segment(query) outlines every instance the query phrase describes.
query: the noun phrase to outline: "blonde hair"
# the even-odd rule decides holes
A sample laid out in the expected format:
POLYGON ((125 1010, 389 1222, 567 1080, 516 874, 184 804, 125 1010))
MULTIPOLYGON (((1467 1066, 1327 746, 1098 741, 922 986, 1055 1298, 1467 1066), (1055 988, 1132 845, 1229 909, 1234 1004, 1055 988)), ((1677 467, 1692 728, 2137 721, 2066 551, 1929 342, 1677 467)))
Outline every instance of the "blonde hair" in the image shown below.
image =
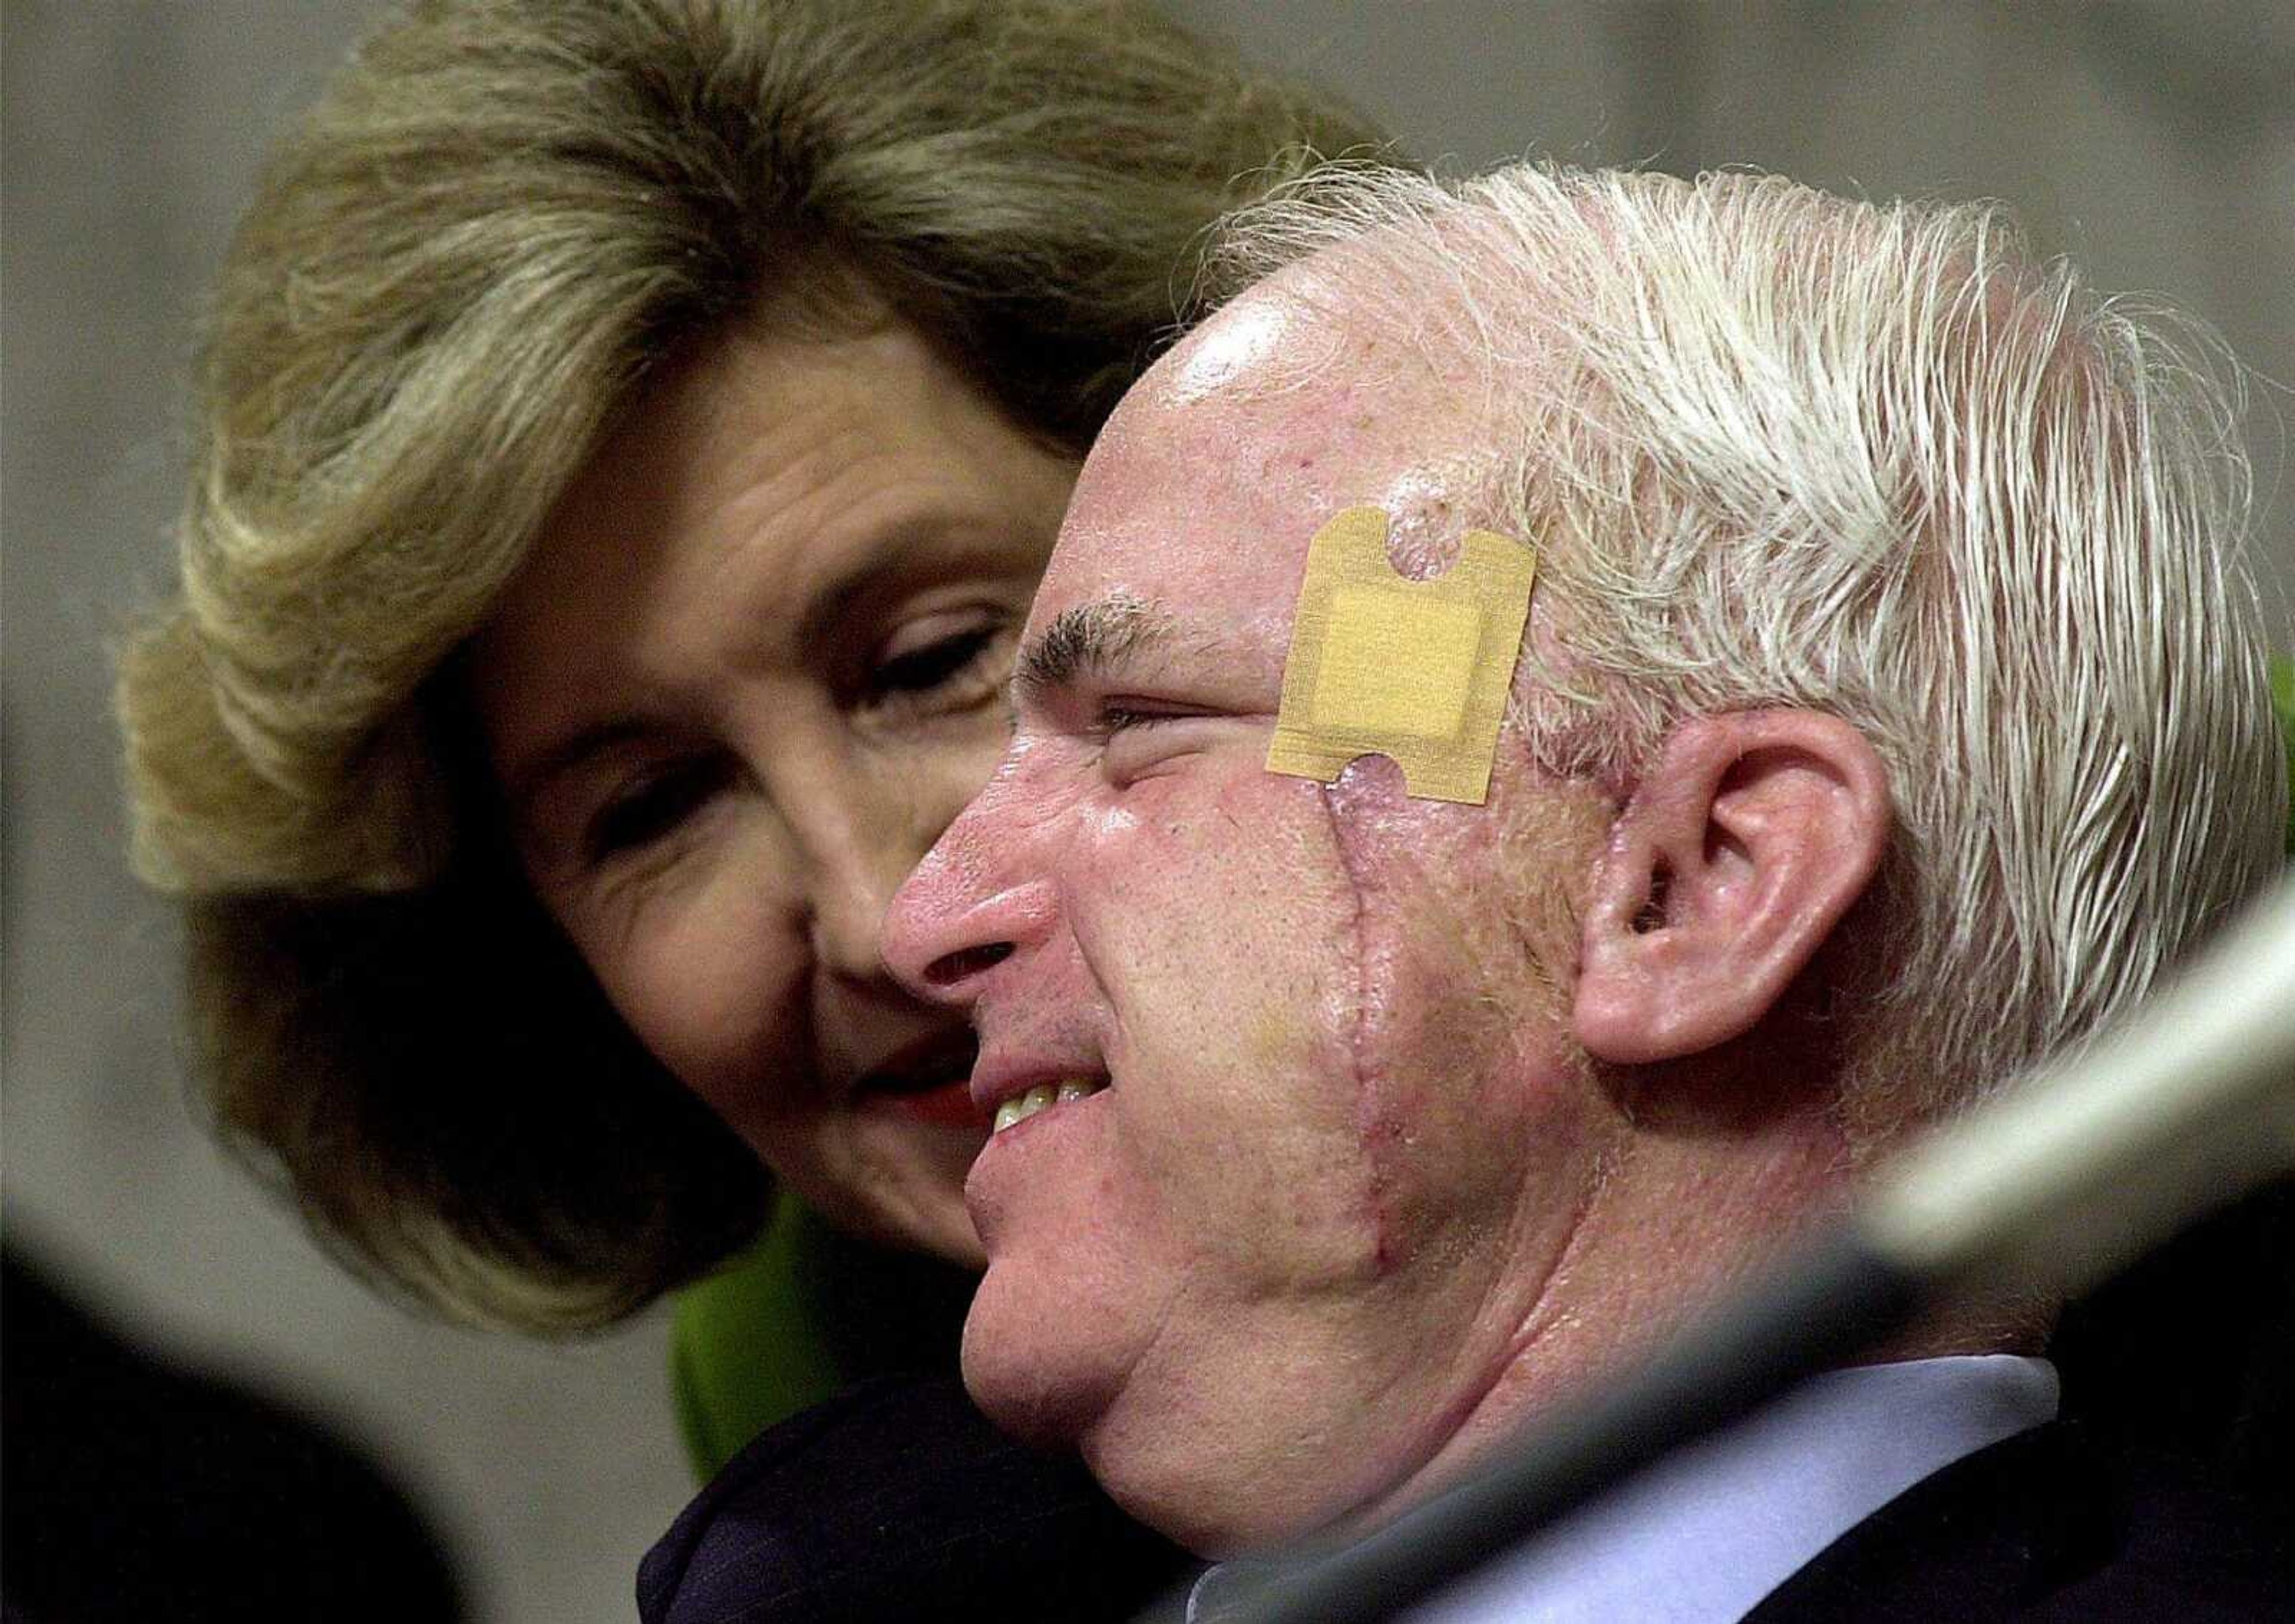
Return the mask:
POLYGON ((197 377, 195 463, 179 535, 181 591, 125 644, 118 680, 139 872, 187 902, 192 1013, 218 1126, 284 1179, 322 1231, 430 1302, 470 1317, 549 1328, 599 1323, 698 1270, 755 1229, 765 1187, 749 1155, 641 1055, 524 891, 479 812, 451 657, 486 620, 547 514, 664 355, 763 306, 833 321, 857 300, 886 308, 931 338, 1021 425, 1074 453, 1183 314, 1180 262, 1220 210, 1376 132, 1340 106, 1256 74, 1132 0, 433 0, 386 20, 273 157, 218 281, 197 377))
POLYGON ((1583 173, 1528 164, 1451 185, 1402 174, 1323 175, 1243 216, 1214 252, 1214 291, 1336 249, 1301 280, 1336 312, 1417 337, 1475 410, 1482 502, 1498 525, 1541 537, 1540 617, 1553 632, 1527 650, 1515 717, 1548 763, 1625 786, 1677 721, 1763 705, 1816 707, 1853 721, 1889 764, 1899 828, 1874 902, 1859 914, 1845 1016, 1852 1112, 1870 1143, 2096 1031, 2279 871, 2289 784, 2268 698, 2260 608, 2242 558, 2250 507, 2237 368, 2195 324, 2093 293, 2067 263, 2040 263, 1997 205, 1848 201, 1769 175, 1583 173))

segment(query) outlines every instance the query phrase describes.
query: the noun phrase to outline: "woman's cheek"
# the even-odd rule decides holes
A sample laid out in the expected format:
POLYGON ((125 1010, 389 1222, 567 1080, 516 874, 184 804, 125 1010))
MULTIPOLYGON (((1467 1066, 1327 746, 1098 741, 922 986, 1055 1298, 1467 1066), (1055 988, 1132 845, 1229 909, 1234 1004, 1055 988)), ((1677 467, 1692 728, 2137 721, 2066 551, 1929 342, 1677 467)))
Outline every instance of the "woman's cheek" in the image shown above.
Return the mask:
POLYGON ((625 1019, 658 1060, 739 1130, 770 1105, 756 1088, 765 1055, 785 1056, 796 1038, 793 1019, 802 985, 802 956, 793 934, 772 929, 769 902, 729 872, 674 896, 656 896, 636 910, 614 953, 618 968, 605 984, 625 1019))
POLYGON ((907 815, 905 861, 911 869, 989 780, 999 763, 1010 737, 1008 713, 1000 700, 990 710, 968 720, 968 725, 953 729, 911 755, 900 771, 900 787, 895 792, 907 815))

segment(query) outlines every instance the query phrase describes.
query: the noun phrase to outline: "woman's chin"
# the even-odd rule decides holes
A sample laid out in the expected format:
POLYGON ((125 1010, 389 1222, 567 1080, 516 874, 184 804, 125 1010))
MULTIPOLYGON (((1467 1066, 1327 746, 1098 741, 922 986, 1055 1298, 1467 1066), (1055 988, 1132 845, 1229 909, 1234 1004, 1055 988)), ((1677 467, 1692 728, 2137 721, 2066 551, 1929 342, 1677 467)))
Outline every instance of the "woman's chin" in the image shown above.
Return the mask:
POLYGON ((974 1117, 946 1121, 903 1108, 910 1097, 872 1099, 852 1114, 845 1155, 835 1157, 833 1173, 813 1168, 813 1179, 793 1167, 783 1173, 798 1193, 844 1228, 888 1246, 925 1253, 976 1270, 985 1266, 985 1255, 964 1203, 964 1179, 987 1134, 974 1117))
POLYGON ((985 1269, 986 1255, 968 1215, 965 1210, 960 1196, 951 1212, 933 1214, 911 1244, 919 1249, 975 1271, 985 1269))

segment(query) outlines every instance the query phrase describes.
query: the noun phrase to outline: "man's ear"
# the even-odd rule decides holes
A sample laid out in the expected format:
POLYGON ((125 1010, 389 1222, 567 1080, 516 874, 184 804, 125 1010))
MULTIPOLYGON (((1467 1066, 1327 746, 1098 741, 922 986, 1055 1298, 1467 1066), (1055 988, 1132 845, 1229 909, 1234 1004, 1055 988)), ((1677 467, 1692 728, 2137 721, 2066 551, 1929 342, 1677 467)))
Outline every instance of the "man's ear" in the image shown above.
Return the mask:
POLYGON ((1598 1059, 1641 1065, 1692 1055, 1748 1032, 1773 1008, 1874 876, 1888 838, 1892 816, 1885 769, 1875 751, 1853 725, 1817 711, 1783 709, 1720 714, 1691 720, 1675 729, 1613 825, 1584 923, 1572 1021, 1578 1040, 1598 1059))

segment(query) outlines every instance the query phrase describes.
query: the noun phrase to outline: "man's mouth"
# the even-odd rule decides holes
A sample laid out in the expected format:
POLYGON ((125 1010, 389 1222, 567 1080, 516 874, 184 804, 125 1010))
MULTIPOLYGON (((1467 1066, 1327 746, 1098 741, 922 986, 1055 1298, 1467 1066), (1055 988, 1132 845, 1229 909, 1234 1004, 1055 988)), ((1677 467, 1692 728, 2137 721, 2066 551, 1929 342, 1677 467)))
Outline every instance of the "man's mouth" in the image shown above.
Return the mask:
POLYGON ((943 1125, 978 1129, 982 1115, 972 1101, 968 1082, 977 1052, 977 1041, 968 1029, 930 1035, 907 1046, 855 1081, 854 1098, 862 1100, 879 1099, 907 1114, 943 1125))
POLYGON ((1094 1095, 1109 1086, 1107 1077, 1077 1077, 1036 1086, 1004 1098, 994 1111, 992 1135, 999 1134, 1054 1105, 1070 1103, 1094 1095))

